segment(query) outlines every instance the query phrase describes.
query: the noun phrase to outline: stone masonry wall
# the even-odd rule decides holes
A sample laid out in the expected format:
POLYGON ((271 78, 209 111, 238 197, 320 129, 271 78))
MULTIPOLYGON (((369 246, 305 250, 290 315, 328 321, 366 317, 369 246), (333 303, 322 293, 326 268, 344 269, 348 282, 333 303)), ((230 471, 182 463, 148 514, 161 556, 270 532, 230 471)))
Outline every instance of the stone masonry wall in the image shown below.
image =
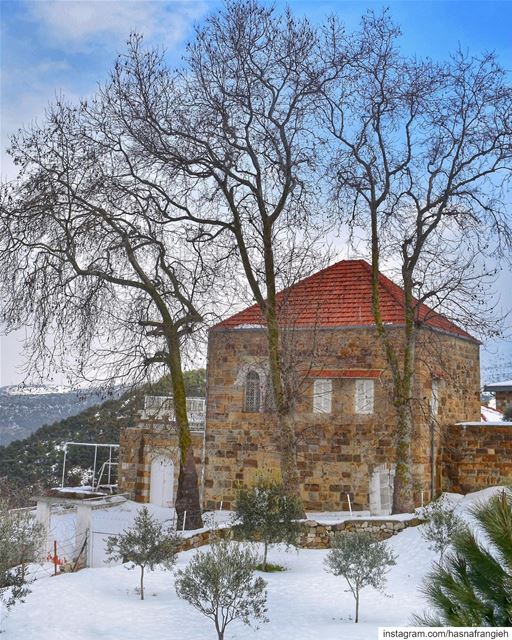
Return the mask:
MULTIPOLYGON (((317 549, 330 549, 333 535, 340 532, 349 532, 360 530, 373 534, 380 540, 387 539, 409 527, 421 525, 423 521, 417 518, 401 521, 383 518, 378 520, 374 519, 362 519, 346 520, 342 522, 333 524, 327 524, 308 519, 304 523, 304 530, 299 539, 298 548, 317 549)), ((212 536, 219 538, 231 538, 231 528, 222 528, 214 531, 207 530, 186 538, 180 543, 179 551, 185 551, 209 544, 212 536)))
MULTIPOLYGON (((179 469, 179 451, 177 434, 169 428, 159 428, 151 424, 140 423, 138 427, 129 428, 122 430, 120 438, 119 483, 120 491, 127 493, 134 500, 145 503, 149 502, 150 490, 151 461, 158 455, 164 455, 170 458, 174 464, 174 490, 176 491, 179 469)), ((203 446, 203 433, 192 433, 192 444, 201 490, 201 480, 203 472, 202 456, 203 446)))
POLYGON ((496 426, 483 424, 479 425, 453 425, 448 429, 449 439, 443 450, 443 490, 465 493, 471 492, 495 485, 512 484, 512 426, 496 426))
MULTIPOLYGON (((334 378, 332 414, 312 413, 312 378, 305 378, 298 397, 295 429, 298 436, 298 465, 302 480, 302 496, 307 510, 344 510, 348 508, 347 493, 355 510, 364 510, 369 508, 369 479, 375 469, 391 466, 395 458, 394 437, 395 415, 390 396, 391 377, 380 344, 372 328, 320 330, 314 336, 312 331, 293 332, 294 345, 285 352, 296 352, 295 370, 300 370, 306 363, 314 369, 380 369, 382 374, 375 381, 375 412, 371 415, 356 414, 354 410, 355 379, 334 378), (314 341, 315 354, 310 348, 314 341)), ((244 413, 244 376, 249 367, 265 372, 266 362, 266 345, 264 331, 255 329, 233 330, 211 330, 209 340, 205 488, 205 509, 217 508, 222 500, 225 509, 230 509, 238 485, 252 483, 258 474, 279 477, 279 460, 275 416, 270 412, 244 413)), ((415 392, 415 432, 413 436, 415 498, 418 505, 422 491, 425 500, 429 499, 431 459, 431 422, 428 416, 433 377, 439 378, 439 409, 435 430, 438 482, 440 486, 440 435, 448 424, 458 420, 479 420, 479 349, 476 343, 431 331, 421 331, 417 344, 419 362, 415 392)), ((400 331, 396 329, 395 341, 400 339, 400 331)))
POLYGON ((496 395, 496 409, 502 412, 504 412, 507 408, 512 407, 512 391, 497 391, 495 395, 496 395))

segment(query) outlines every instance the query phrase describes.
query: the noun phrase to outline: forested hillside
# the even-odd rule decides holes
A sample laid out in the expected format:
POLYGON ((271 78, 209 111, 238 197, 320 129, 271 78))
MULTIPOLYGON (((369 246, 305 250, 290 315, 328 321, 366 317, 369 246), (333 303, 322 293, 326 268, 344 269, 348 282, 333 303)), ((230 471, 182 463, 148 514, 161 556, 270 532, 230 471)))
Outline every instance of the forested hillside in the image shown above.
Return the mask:
MULTIPOLYGON (((170 391, 170 382, 168 377, 164 377, 157 383, 126 392, 120 398, 109 400, 101 404, 90 407, 79 414, 40 428, 26 439, 15 441, 8 445, 0 448, 0 497, 6 498, 14 505, 30 505, 30 497, 60 483, 62 471, 63 453, 62 444, 67 441, 106 443, 118 443, 120 428, 133 426, 137 417, 137 412, 142 408, 144 395, 168 395, 170 391)), ((69 447, 67 457, 67 467, 72 473, 66 478, 66 482, 77 482, 81 474, 92 468, 93 462, 93 448, 81 447, 69 447)), ((186 371, 187 395, 205 395, 205 370, 186 371)), ((97 468, 106 458, 108 449, 98 449, 97 468)))

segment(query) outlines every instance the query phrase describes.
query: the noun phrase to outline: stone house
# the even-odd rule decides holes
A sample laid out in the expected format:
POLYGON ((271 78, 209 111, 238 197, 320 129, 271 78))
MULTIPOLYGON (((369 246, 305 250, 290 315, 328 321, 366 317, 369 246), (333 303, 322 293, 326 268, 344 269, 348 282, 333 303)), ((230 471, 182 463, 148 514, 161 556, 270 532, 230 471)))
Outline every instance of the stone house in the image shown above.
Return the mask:
MULTIPOLYGON (((371 266, 363 260, 346 260, 335 264, 299 282, 278 294, 282 338, 281 351, 294 401, 294 414, 303 499, 307 510, 326 511, 351 508, 379 514, 389 513, 393 478, 395 413, 391 395, 391 375, 375 328, 371 304, 371 266)), ((203 508, 231 507, 238 485, 252 483, 258 474, 277 476, 279 472, 278 442, 266 358, 266 335, 259 310, 255 304, 212 327, 209 331, 206 414, 203 428, 193 433, 194 448, 199 469, 203 508)), ((418 328, 414 397, 413 471, 416 503, 420 504, 442 488, 442 458, 449 426, 461 421, 480 420, 479 384, 479 342, 455 324, 422 304, 417 307, 418 328)), ((121 436, 120 485, 137 499, 147 502, 156 491, 150 487, 162 482, 158 469, 167 464, 167 476, 177 477, 177 444, 171 421, 148 419, 147 414, 135 429, 126 429, 121 436)), ((403 290, 382 274, 379 281, 383 319, 390 338, 400 352, 403 330, 403 290)))
POLYGON ((495 394, 496 404, 496 409, 503 413, 509 408, 512 407, 512 380, 491 383, 484 386, 484 390, 495 394))

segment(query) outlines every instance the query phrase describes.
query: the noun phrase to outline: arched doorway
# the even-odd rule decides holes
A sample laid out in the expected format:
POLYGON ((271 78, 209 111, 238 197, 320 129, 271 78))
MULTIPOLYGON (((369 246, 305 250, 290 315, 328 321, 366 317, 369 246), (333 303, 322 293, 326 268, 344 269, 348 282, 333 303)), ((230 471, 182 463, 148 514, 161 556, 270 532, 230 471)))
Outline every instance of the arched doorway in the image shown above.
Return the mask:
POLYGON ((172 507, 174 503, 174 464, 172 460, 165 456, 156 456, 151 463, 150 484, 150 503, 165 507, 172 507))

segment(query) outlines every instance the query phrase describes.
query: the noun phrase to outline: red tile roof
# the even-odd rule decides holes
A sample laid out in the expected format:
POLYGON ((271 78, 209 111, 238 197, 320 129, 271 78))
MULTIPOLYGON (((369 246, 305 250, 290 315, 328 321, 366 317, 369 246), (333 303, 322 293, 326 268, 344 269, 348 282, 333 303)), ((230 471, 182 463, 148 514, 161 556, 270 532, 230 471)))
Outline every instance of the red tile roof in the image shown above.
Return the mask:
MULTIPOLYGON (((295 327, 328 327, 370 326, 375 324, 372 310, 371 267, 365 260, 343 260, 324 269, 278 293, 277 299, 281 309, 280 314, 282 324, 295 327)), ((383 274, 379 274, 380 300, 382 319, 385 324, 404 325, 404 293, 402 289, 383 274)), ((417 319, 432 328, 477 342, 472 336, 443 316, 430 309, 427 305, 421 303, 417 309, 417 319)), ((253 328, 264 325, 264 321, 257 305, 253 305, 215 325, 212 329, 253 328)))

